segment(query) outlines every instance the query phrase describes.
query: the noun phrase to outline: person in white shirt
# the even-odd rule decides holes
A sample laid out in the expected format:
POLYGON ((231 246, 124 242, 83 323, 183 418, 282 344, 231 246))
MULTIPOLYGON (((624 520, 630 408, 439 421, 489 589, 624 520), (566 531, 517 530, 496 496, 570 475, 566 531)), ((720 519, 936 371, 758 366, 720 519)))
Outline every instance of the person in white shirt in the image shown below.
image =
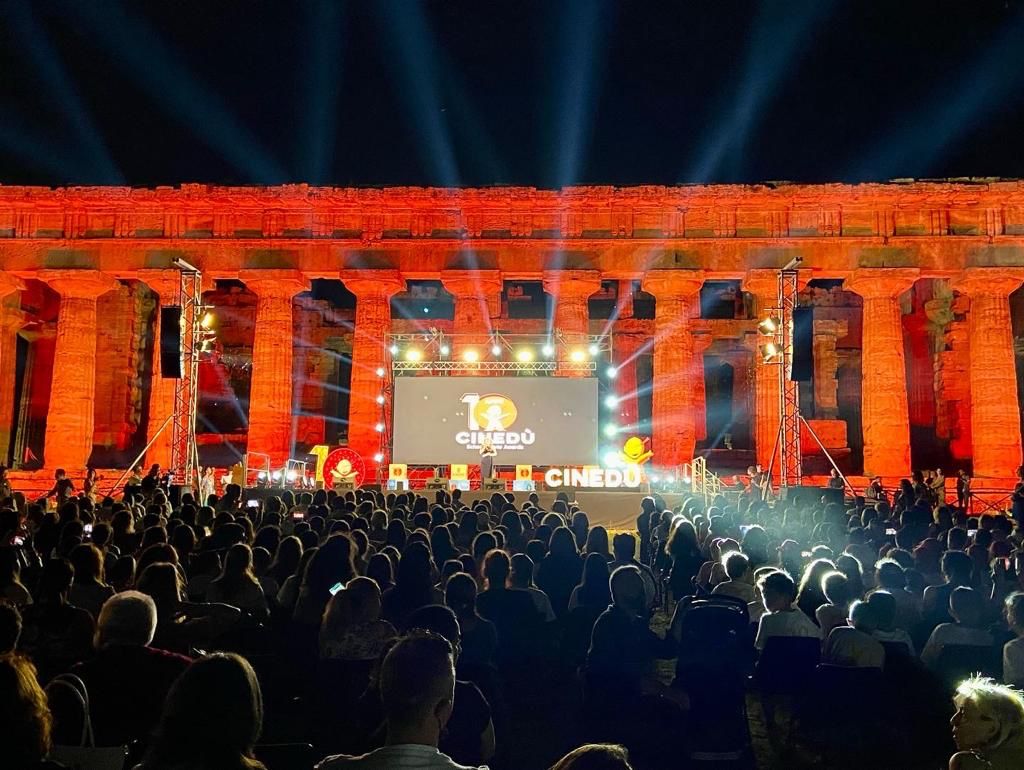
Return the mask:
POLYGON ((822 663, 859 668, 882 668, 885 660, 885 651, 881 643, 871 636, 876 626, 873 609, 867 602, 855 601, 850 606, 849 620, 850 626, 836 626, 826 639, 822 653, 822 663))
POLYGON ((955 622, 939 624, 933 631, 921 653, 921 662, 929 668, 935 668, 938 664, 943 647, 951 645, 967 645, 983 647, 991 646, 994 642, 991 634, 982 627, 983 605, 981 595, 972 589, 960 586, 951 592, 949 602, 949 612, 955 622))
POLYGON ((429 631, 414 631, 396 643, 382 662, 379 684, 387 731, 384 746, 361 756, 337 755, 327 757, 316 766, 316 770, 486 770, 486 765, 473 769, 456 763, 437 749, 441 734, 451 715, 454 701, 455 679, 453 651, 450 643, 440 635, 429 631))
POLYGON ((759 585, 766 613, 761 617, 754 645, 759 652, 764 649, 767 639, 776 636, 821 638, 820 629, 804 613, 793 606, 797 593, 796 584, 789 575, 781 571, 775 571, 761 578, 759 585))
POLYGON ((748 604, 756 599, 756 594, 753 584, 749 581, 750 567, 750 560, 743 552, 734 551, 723 555, 722 560, 728 579, 717 584, 712 591, 712 595, 725 595, 741 599, 748 604))
POLYGON ((1014 592, 1005 600, 1005 615, 1006 621, 1011 630, 1017 634, 1017 638, 1005 644, 1003 648, 1003 681, 1007 684, 1020 688, 1024 687, 1024 593, 1014 592))

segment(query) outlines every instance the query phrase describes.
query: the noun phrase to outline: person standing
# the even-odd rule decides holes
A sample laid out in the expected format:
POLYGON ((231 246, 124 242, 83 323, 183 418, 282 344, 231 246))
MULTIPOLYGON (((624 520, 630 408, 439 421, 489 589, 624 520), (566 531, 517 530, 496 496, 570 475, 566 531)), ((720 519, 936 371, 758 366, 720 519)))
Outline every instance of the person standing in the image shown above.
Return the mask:
POLYGON ((494 460, 497 455, 497 452, 490 438, 485 438, 483 441, 479 451, 481 458, 481 479, 488 479, 493 478, 493 474, 494 460))
POLYGON ((958 471, 956 484, 957 498, 957 504, 960 509, 966 511, 970 503, 971 489, 971 477, 964 469, 958 471))

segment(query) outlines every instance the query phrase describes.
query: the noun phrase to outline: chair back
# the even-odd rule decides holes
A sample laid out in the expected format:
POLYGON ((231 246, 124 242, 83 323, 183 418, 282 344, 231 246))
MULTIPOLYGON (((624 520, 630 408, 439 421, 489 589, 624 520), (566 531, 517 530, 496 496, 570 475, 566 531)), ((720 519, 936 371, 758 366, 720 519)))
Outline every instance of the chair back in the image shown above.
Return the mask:
POLYGON ((52 748, 49 757, 72 770, 123 770, 128 748, 124 746, 104 747, 95 747, 89 708, 88 692, 83 680, 72 674, 63 674, 54 678, 46 687, 47 700, 59 705, 57 733, 66 732, 69 722, 76 727, 80 726, 80 733, 76 741, 70 744, 55 744, 52 748), (64 721, 64 732, 59 721, 64 721))
POLYGON ((670 632, 678 642, 676 677, 680 683, 687 681, 743 681, 750 672, 753 660, 753 650, 748 613, 745 604, 730 597, 711 596, 706 598, 686 597, 678 603, 670 632))
POLYGON ((756 666, 755 673, 756 682, 762 691, 781 693, 798 693, 806 690, 820 661, 821 653, 821 641, 814 637, 774 636, 767 639, 756 666))
POLYGON ((950 690, 955 690, 961 681, 977 674, 991 677, 997 680, 1002 680, 1002 657, 1001 650, 994 646, 964 645, 944 645, 941 650, 935 669, 937 673, 950 690))

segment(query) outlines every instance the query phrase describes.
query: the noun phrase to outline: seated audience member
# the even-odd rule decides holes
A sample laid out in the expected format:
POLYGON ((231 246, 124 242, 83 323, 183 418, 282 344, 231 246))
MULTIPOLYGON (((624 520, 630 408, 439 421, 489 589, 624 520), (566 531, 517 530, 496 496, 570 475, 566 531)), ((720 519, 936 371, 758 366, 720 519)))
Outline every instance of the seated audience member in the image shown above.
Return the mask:
POLYGON ((586 556, 581 582, 571 593, 568 608, 570 612, 580 607, 586 607, 602 610, 608 606, 611 599, 609 591, 609 574, 608 561, 603 554, 591 553, 586 556))
POLYGON ((877 587, 872 591, 885 591, 892 595, 896 603, 896 614, 895 625, 905 631, 910 631, 917 626, 921 618, 921 603, 919 598, 907 590, 907 579, 905 570, 895 559, 887 558, 876 563, 876 581, 877 587))
POLYGON ((180 576, 174 565, 167 563, 155 563, 147 567, 139 577, 137 589, 153 598, 157 609, 157 628, 154 640, 156 648, 187 654, 193 646, 205 646, 219 637, 237 623, 241 616, 240 609, 228 605, 213 603, 192 603, 183 600, 180 576))
POLYGON ((756 595, 754 587, 750 580, 750 559, 742 552, 735 551, 724 555, 722 559, 727 577, 724 581, 717 584, 712 591, 712 595, 722 595, 731 596, 742 600, 748 604, 756 599, 756 595))
POLYGON ((613 537, 612 544, 614 559, 609 566, 609 572, 613 573, 618 568, 624 566, 633 566, 638 568, 644 581, 645 588, 646 604, 648 608, 652 608, 656 600, 657 588, 657 582, 650 567, 636 559, 636 538, 630 533, 620 532, 613 537))
MULTIPOLYGON (((495 737, 490 705, 475 683, 457 679, 455 683, 453 711, 440 740, 439 750, 460 764, 477 765, 488 761, 495 755, 495 737)), ((410 619, 410 629, 434 632, 443 637, 452 645, 454 661, 457 667, 460 649, 460 628, 455 614, 450 608, 439 605, 429 605, 414 612, 410 619)))
POLYGON ((94 621, 88 612, 69 603, 68 598, 74 575, 73 568, 67 560, 54 558, 46 562, 39 585, 35 603, 25 608, 22 613, 23 630, 21 640, 21 650, 30 655, 38 667, 43 681, 48 681, 55 674, 65 670, 75 663, 88 657, 91 653, 94 621))
POLYGON ((547 594, 556 615, 560 618, 568 614, 568 602, 574 588, 578 585, 582 573, 583 561, 578 552, 572 531, 565 526, 558 526, 552 532, 548 551, 538 566, 536 580, 538 588, 547 594))
POLYGON ((763 577, 758 583, 766 613, 760 618, 755 643, 756 650, 762 651, 768 638, 776 636, 820 638, 821 631, 806 614, 793 606, 797 595, 796 584, 789 575, 781 571, 774 571, 763 577))
POLYGON ((441 734, 452 715, 455 693, 454 653, 451 644, 441 636, 433 632, 417 631, 399 640, 384 658, 379 679, 380 695, 386 726, 385 746, 361 756, 338 755, 327 757, 317 765, 317 770, 386 770, 407 767, 428 770, 464 770, 465 766, 459 764, 438 750, 441 734))
POLYGON ((235 654, 216 653, 194 661, 174 683, 165 703, 159 725, 138 770, 179 770, 183 768, 237 770, 265 770, 264 765, 255 759, 253 749, 262 729, 263 713, 262 693, 254 671, 245 659, 235 654))
POLYGON ((837 570, 826 573, 822 580, 822 590, 828 602, 820 606, 816 611, 815 618, 821 630, 822 636, 826 640, 834 628, 847 624, 851 601, 855 598, 851 594, 849 580, 845 574, 837 570))
POLYGON ((549 770, 632 770, 629 760, 628 753, 623 746, 611 744, 589 744, 580 747, 568 753, 552 766, 549 770))
POLYGON ((89 544, 81 544, 71 550, 70 560, 74 569, 74 579, 69 596, 69 603, 88 611, 95 621, 104 602, 114 594, 113 588, 106 583, 104 577, 104 561, 102 552, 96 546, 89 544))
POLYGON ((223 569, 219 577, 210 583, 206 592, 206 601, 234 606, 260 620, 266 619, 269 614, 268 604, 262 588, 253 571, 253 557, 251 548, 243 543, 237 543, 229 548, 225 557, 223 569))
POLYGON ((953 738, 958 750, 949 761, 949 770, 1019 770, 1024 764, 1024 696, 1020 691, 986 678, 967 679, 957 689, 954 701, 957 710, 951 721, 953 738))
POLYGON ((885 651, 881 643, 872 637, 877 625, 872 606, 867 602, 855 601, 850 605, 849 626, 834 627, 825 641, 822 653, 822 663, 859 668, 882 668, 885 661, 885 651))
POLYGON ((328 604, 320 631, 319 640, 320 658, 360 661, 369 661, 378 659, 397 635, 395 628, 387 621, 380 618, 381 606, 381 592, 376 583, 368 577, 356 577, 333 596, 328 604))
POLYGON ((938 663, 944 646, 951 645, 969 645, 983 647, 993 646, 994 640, 983 623, 984 606, 980 594, 972 589, 960 586, 951 592, 949 600, 949 613, 954 622, 940 624, 932 632, 921 654, 921 662, 933 669, 938 663))
POLYGON ((897 605, 893 596, 885 591, 877 591, 869 595, 867 600, 875 615, 876 627, 872 633, 873 637, 884 644, 890 643, 904 645, 907 655, 913 657, 916 653, 912 640, 907 631, 896 625, 897 605))
POLYGON ((19 607, 23 607, 32 603, 32 598, 29 591, 20 580, 21 566, 16 548, 3 545, 0 549, 0 597, 19 607))
POLYGON ((188 657, 150 647, 157 625, 157 609, 151 597, 136 591, 127 591, 115 595, 107 600, 100 611, 95 639, 96 657, 72 667, 72 672, 83 680, 88 692, 96 743, 101 746, 126 745, 134 740, 146 740, 159 719, 161 706, 172 684, 191 662, 188 657))
POLYGON ((52 717, 45 693, 39 683, 34 666, 27 658, 15 655, 0 657, 0 713, 3 717, 0 721, 0 764, 12 770, 58 770, 64 766, 45 761, 52 747, 51 740, 52 717))
MULTIPOLYGON (((970 587, 974 567, 971 557, 966 553, 958 551, 947 551, 941 555, 941 574, 944 582, 937 584, 930 582, 935 577, 925 579, 929 581, 923 594, 922 605, 922 616, 931 628, 951 622, 950 605, 950 596, 957 587, 970 587)), ((924 550, 924 542, 914 551, 924 550)))
MULTIPOLYGON (((461 572, 450 577, 445 588, 445 604, 455 612, 460 624, 461 634, 460 674, 483 668, 492 668, 496 665, 497 643, 497 633, 495 624, 479 615, 476 608, 477 587, 476 582, 469 573, 461 572)), ((473 678, 468 672, 463 678, 473 678)))
MULTIPOLYGON (((483 571, 487 588, 476 597, 477 610, 482 617, 494 623, 498 637, 498 648, 503 662, 517 661, 521 653, 537 642, 536 635, 541 621, 532 599, 526 591, 507 587, 511 564, 508 554, 501 550, 494 549, 488 552, 484 560, 483 571)), ((607 562, 599 555, 594 555, 595 562, 607 570, 607 562)))
MULTIPOLYGON (((403 551, 397 569, 395 586, 383 593, 382 616, 390 622, 400 631, 404 630, 409 616, 420 607, 444 602, 442 594, 434 585, 433 572, 434 566, 429 549, 423 542, 410 542, 403 551)), ((396 520, 392 522, 401 525, 401 521, 396 520)))
POLYGON ((538 613, 546 623, 554 622, 556 618, 550 601, 546 594, 535 586, 533 582, 533 574, 535 567, 533 560, 525 554, 521 553, 511 557, 511 572, 509 578, 509 587, 527 592, 533 601, 538 613))
POLYGON ((822 590, 822 580, 825 574, 836 569, 835 563, 825 558, 815 558, 804 570, 799 586, 796 602, 798 607, 814 622, 817 610, 821 605, 826 604, 827 600, 822 590))
POLYGON ((0 656, 8 655, 14 653, 17 648, 22 629, 22 620, 21 615, 16 606, 8 601, 0 599, 0 656))
POLYGON ((1003 681, 1018 688, 1024 688, 1024 593, 1016 592, 1006 598, 1004 612, 1007 625, 1018 637, 1006 643, 1003 648, 1003 681))

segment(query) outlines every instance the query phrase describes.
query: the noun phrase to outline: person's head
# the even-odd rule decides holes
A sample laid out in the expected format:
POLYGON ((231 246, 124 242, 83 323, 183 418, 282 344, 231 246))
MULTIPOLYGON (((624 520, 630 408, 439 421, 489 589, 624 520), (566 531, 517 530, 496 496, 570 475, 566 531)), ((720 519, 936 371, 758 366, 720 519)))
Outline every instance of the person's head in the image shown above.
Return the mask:
POLYGON ((549 545, 549 554, 554 558, 562 558, 571 557, 577 555, 578 551, 573 533, 569 528, 562 526, 558 526, 552 532, 551 539, 549 545))
POLYGON ((154 600, 148 595, 138 591, 125 591, 109 597, 103 605, 98 618, 95 636, 95 645, 98 650, 108 646, 147 646, 152 642, 157 626, 157 610, 154 600))
POLYGON ((628 760, 628 752, 623 746, 611 744, 587 744, 571 751, 555 763, 549 770, 633 770, 628 760))
POLYGON ((765 608, 770 612, 789 610, 796 598, 797 594, 796 584, 790 576, 781 570, 777 570, 769 573, 761 578, 758 583, 765 608))
POLYGON ((823 558, 817 558, 807 565, 803 573, 799 588, 801 594, 809 592, 815 594, 820 595, 822 579, 826 573, 836 569, 835 564, 830 560, 823 558))
POLYGON ((984 604, 980 594, 973 589, 961 586, 953 590, 950 595, 949 604, 950 614, 956 622, 966 627, 977 628, 981 626, 983 618, 984 604))
POLYGON ((104 564, 102 551, 94 545, 88 544, 81 544, 71 549, 70 560, 74 568, 75 581, 79 583, 85 582, 104 583, 104 564))
POLYGON ((953 737, 958 749, 977 752, 984 757, 986 753, 996 750, 1006 744, 1020 739, 1024 728, 1024 695, 1018 690, 983 677, 973 677, 959 684, 953 700, 957 710, 951 721, 953 737))
POLYGON ((877 619, 873 609, 869 602, 861 601, 857 600, 850 605, 848 616, 849 623, 854 628, 864 633, 871 634, 878 626, 877 619))
POLYGON ((461 629, 456 613, 448 606, 433 604, 419 608, 413 612, 408 621, 409 631, 420 630, 436 633, 449 642, 453 651, 453 658, 456 662, 460 651, 461 639, 461 629))
POLYGON ((886 591, 879 590, 872 593, 867 600, 872 609, 875 617, 877 629, 884 631, 891 631, 895 625, 897 607, 895 597, 886 591))
POLYGON ((969 554, 959 551, 947 551, 941 555, 941 571, 949 583, 959 586, 964 586, 970 584, 973 567, 973 563, 969 554))
POLYGON ((7 655, 15 651, 22 631, 22 617, 16 606, 4 600, 0 600, 0 656, 7 655))
POLYGON ((3 766, 14 768, 31 767, 40 762, 49 754, 51 747, 52 718, 45 693, 39 683, 34 666, 29 659, 19 655, 0 656, 0 714, 5 715, 0 721, 0 743, 3 747, 3 766))
POLYGON ((382 600, 381 590, 375 581, 367 577, 356 577, 330 599, 324 614, 323 625, 324 634, 340 634, 346 630, 361 624, 377 620, 380 616, 382 600))
POLYGON ((445 584, 445 604, 456 612, 459 617, 466 617, 475 613, 475 604, 477 593, 477 584, 470 574, 463 572, 452 575, 445 584))
POLYGON ((845 574, 837 570, 833 570, 826 573, 822 579, 821 588, 823 594, 830 604, 838 606, 847 606, 850 602, 852 598, 850 589, 849 580, 845 574))
POLYGON ((1012 630, 1019 636, 1024 637, 1024 593, 1020 592, 1012 592, 1006 599, 1004 603, 1004 615, 1008 626, 1012 630))
POLYGON ((891 558, 887 558, 880 561, 876 564, 876 580, 879 587, 890 591, 903 589, 906 585, 906 578, 904 569, 898 562, 891 558))
POLYGON ((39 586, 38 594, 40 600, 53 603, 65 603, 74 578, 74 570, 70 562, 65 559, 53 558, 48 560, 45 564, 39 586))
POLYGON ((381 666, 379 681, 381 700, 385 716, 389 737, 401 740, 401 736, 415 734, 422 740, 423 733, 435 736, 434 745, 451 716, 454 699, 455 671, 452 645, 442 636, 431 631, 415 631, 400 639, 386 655, 381 666))
POLYGON ((162 562, 157 562, 146 567, 139 576, 137 586, 138 590, 152 598, 156 605, 159 617, 167 617, 176 612, 180 604, 182 595, 182 587, 179 573, 173 564, 162 562))
POLYGON ((505 589, 511 569, 511 560, 505 551, 497 549, 491 549, 484 559, 482 571, 489 589, 505 589))
POLYGON ((236 582, 246 579, 254 581, 252 549, 244 543, 236 543, 229 548, 225 557, 221 578, 232 582, 236 582))
POLYGON ((747 555, 741 552, 734 551, 724 555, 722 561, 726 574, 730 580, 736 581, 740 580, 746 576, 750 567, 750 561, 747 555))
POLYGON ((590 529, 587 535, 584 552, 588 554, 593 553, 597 553, 605 556, 609 555, 609 547, 607 530, 602 526, 595 526, 590 529))
POLYGON ((160 722, 144 763, 147 769, 184 767, 255 768, 263 767, 253 757, 253 748, 262 729, 263 713, 262 695, 255 673, 249 663, 242 657, 232 653, 215 653, 194 661, 177 679, 168 693, 160 722))
POLYGON ((636 540, 635 536, 629 533, 623 532, 615 535, 612 541, 613 554, 616 561, 623 562, 629 562, 635 557, 636 551, 636 540))
POLYGON ((356 550, 355 545, 349 537, 343 534, 334 534, 323 543, 309 562, 303 576, 302 589, 308 596, 317 598, 327 603, 330 588, 339 582, 346 584, 357 574, 354 562, 356 550))
POLYGON ((533 575, 535 566, 535 562, 526 554, 520 553, 512 556, 511 563, 510 586, 517 588, 530 588, 533 584, 533 575))
POLYGON ((614 570, 609 580, 611 598, 614 605, 632 615, 639 616, 644 613, 646 606, 646 597, 644 583, 640 570, 632 565, 625 565, 614 570))

